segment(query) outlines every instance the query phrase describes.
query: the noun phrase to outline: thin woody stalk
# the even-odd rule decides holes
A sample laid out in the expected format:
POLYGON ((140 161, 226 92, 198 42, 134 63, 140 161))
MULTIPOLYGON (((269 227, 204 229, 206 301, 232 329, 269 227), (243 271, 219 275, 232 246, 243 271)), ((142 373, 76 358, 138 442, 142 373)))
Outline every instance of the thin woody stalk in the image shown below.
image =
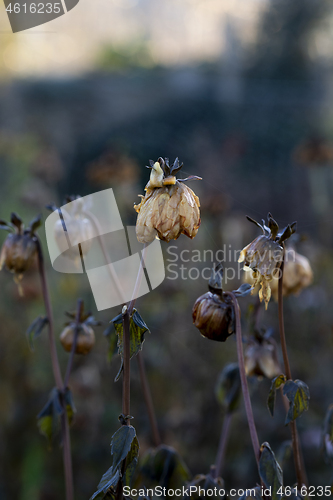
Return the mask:
MULTIPOLYGON (((49 293, 46 276, 42 247, 39 239, 37 235, 35 235, 37 248, 38 264, 40 277, 41 281, 42 293, 48 321, 48 331, 52 368, 56 386, 59 392, 63 395, 63 383, 56 347, 54 332, 54 324, 52 308, 49 293)), ((73 474, 72 469, 71 451, 69 425, 66 410, 63 404, 63 412, 61 420, 61 425, 63 448, 64 474, 65 478, 66 500, 74 500, 73 474)))
POLYGON ((216 460, 215 464, 216 464, 214 472, 214 477, 217 478, 221 476, 224 465, 226 449, 228 441, 230 426, 232 419, 232 414, 229 410, 225 416, 223 422, 220 438, 216 460))
MULTIPOLYGON (((285 333, 284 325, 283 302, 283 277, 285 253, 285 249, 284 247, 282 261, 280 268, 280 273, 278 285, 278 304, 279 326, 280 338, 287 381, 292 379, 290 364, 288 356, 285 333)), ((301 455, 296 422, 294 420, 289 424, 291 429, 293 453, 298 487, 300 488, 304 483, 307 484, 307 480, 305 471, 302 466, 301 455)))
POLYGON ((260 447, 257 433, 254 420, 251 402, 250 398, 245 369, 243 350, 242 343, 242 337, 239 306, 237 299, 233 293, 229 292, 223 292, 231 298, 233 305, 235 313, 236 330, 237 352, 243 397, 249 427, 252 444, 257 464, 259 468, 260 447))

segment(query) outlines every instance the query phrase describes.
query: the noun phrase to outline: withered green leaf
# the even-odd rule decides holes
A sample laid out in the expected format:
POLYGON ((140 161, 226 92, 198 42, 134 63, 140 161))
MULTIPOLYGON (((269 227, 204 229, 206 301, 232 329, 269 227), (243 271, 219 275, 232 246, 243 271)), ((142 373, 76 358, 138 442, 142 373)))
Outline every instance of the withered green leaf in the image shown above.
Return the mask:
POLYGON ((310 395, 308 386, 303 382, 299 380, 291 381, 293 380, 288 380, 285 384, 283 390, 283 394, 288 398, 289 402, 289 409, 288 413, 286 417, 285 424, 286 425, 293 421, 309 408, 309 403, 310 395))
POLYGON ((273 379, 271 385, 267 401, 268 408, 270 412, 273 418, 275 405, 276 395, 276 390, 280 388, 286 381, 286 376, 282 374, 273 379))

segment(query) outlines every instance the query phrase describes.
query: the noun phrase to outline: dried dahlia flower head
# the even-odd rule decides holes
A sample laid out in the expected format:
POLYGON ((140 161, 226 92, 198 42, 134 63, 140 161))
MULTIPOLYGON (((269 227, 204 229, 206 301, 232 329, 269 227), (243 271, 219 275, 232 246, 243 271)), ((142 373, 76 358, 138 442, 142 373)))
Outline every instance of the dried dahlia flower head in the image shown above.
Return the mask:
POLYGON ((258 237, 244 248, 241 252, 238 262, 244 262, 244 270, 252 270, 253 284, 253 292, 256 285, 260 285, 259 295, 260 301, 265 301, 265 309, 267 309, 269 301, 271 297, 271 283, 274 277, 278 277, 280 268, 283 258, 283 242, 291 236, 296 230, 296 221, 280 232, 279 227, 269 212, 268 217, 268 226, 266 226, 264 219, 262 225, 255 221, 249 217, 246 218, 255 224, 262 230, 263 234, 258 237))
POLYGON ((156 236, 160 239, 167 242, 173 239, 177 239, 181 234, 184 234, 192 239, 196 236, 200 223, 200 206, 199 199, 195 194, 184 182, 188 180, 201 180, 201 178, 195 176, 191 176, 186 179, 177 179, 175 175, 181 169, 183 165, 179 165, 178 157, 170 168, 168 157, 164 159, 160 157, 157 162, 150 161, 150 166, 146 167, 151 169, 150 179, 145 188, 146 193, 145 196, 139 195, 142 199, 139 205, 133 205, 138 214, 136 226, 136 232, 139 243, 148 243, 153 241, 156 236))
POLYGON ((37 245, 35 232, 41 224, 41 216, 38 216, 32 220, 27 228, 25 228, 22 220, 17 214, 13 213, 11 215, 11 221, 8 223, 0 219, 0 229, 4 229, 11 232, 7 237, 2 247, 0 255, 0 270, 4 267, 9 271, 14 274, 14 281, 18 284, 20 296, 24 294, 20 284, 24 273, 32 266, 37 254, 37 245))
MULTIPOLYGON (((283 276, 283 296, 298 295, 305 288, 311 285, 313 278, 313 272, 309 261, 306 257, 291 249, 286 249, 283 276)), ((278 299, 278 277, 273 276, 273 278, 270 284, 272 296, 276 302, 278 299)), ((244 273, 244 282, 253 285, 255 281, 252 270, 249 270, 244 273)))

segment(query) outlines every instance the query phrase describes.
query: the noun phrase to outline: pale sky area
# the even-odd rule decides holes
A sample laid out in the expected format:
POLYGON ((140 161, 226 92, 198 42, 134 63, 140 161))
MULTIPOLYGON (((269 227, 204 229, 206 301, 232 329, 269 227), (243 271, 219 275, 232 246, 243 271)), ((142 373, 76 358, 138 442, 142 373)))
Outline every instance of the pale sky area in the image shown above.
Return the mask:
POLYGON ((268 4, 268 0, 81 0, 75 8, 66 14, 46 24, 18 33, 12 33, 2 0, 0 0, 0 69, 3 76, 48 76, 52 77, 77 74, 91 69, 98 53, 103 45, 112 45, 116 51, 118 47, 134 45, 141 42, 145 44, 153 62, 165 65, 190 63, 217 59, 221 54, 228 55, 255 42, 258 23, 264 10, 268 4))

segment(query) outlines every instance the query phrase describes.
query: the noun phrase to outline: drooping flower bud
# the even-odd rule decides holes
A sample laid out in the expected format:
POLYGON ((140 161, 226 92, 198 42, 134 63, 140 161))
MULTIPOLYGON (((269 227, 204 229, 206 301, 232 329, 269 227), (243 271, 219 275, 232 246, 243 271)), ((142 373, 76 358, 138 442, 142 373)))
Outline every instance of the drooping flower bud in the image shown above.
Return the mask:
POLYGON ((35 235, 36 229, 40 226, 41 222, 40 216, 37 217, 30 222, 28 228, 24 229, 24 225, 20 217, 12 212, 10 224, 0 220, 0 228, 13 232, 8 235, 2 247, 0 257, 0 270, 4 267, 11 272, 14 273, 14 280, 19 286, 20 293, 22 292, 19 284, 24 274, 31 266, 35 258, 37 251, 37 245, 35 235))
MULTIPOLYGON (((66 256, 74 261, 80 261, 77 250, 77 244, 84 242, 84 245, 81 245, 81 250, 83 255, 87 254, 91 247, 91 241, 94 236, 93 224, 90 219, 86 216, 84 203, 80 196, 72 195, 66 199, 66 213, 64 208, 60 209, 64 220, 58 219, 54 226, 54 238, 60 250, 63 251, 63 249, 68 247, 67 238, 67 234, 70 234, 70 248, 66 252, 66 256)), ((55 205, 50 205, 48 208, 52 210, 60 210, 55 205)))
POLYGON ((92 326, 96 326, 100 324, 100 322, 96 321, 90 313, 85 314, 82 306, 81 308, 78 323, 75 313, 65 313, 73 320, 65 324, 65 328, 60 335, 60 341, 65 351, 71 352, 75 338, 76 337, 75 353, 86 355, 91 351, 95 344, 95 335, 92 326))
MULTIPOLYGON (((94 332, 92 328, 86 325, 82 324, 79 329, 77 336, 77 340, 75 352, 77 354, 81 354, 85 355, 89 353, 93 347, 95 343, 95 336, 94 332)), ((72 348, 74 340, 75 330, 76 327, 73 325, 68 325, 62 332, 60 336, 60 341, 65 351, 70 352, 72 348)))
POLYGON ((241 251, 238 262, 244 262, 244 270, 253 270, 253 289, 256 285, 260 285, 259 295, 260 301, 264 300, 266 310, 271 296, 271 283, 274 277, 278 277, 280 268, 283 258, 283 242, 293 234, 296 230, 296 223, 289 225, 281 232, 279 232, 279 227, 269 212, 268 217, 268 228, 263 220, 263 226, 247 216, 247 218, 261 228, 263 235, 259 236, 241 251))
POLYGON ((193 322, 203 336, 213 340, 224 342, 235 330, 234 312, 231 299, 228 295, 223 294, 222 285, 223 268, 220 263, 216 268, 212 270, 212 274, 209 283, 209 287, 210 291, 198 298, 194 304, 192 312, 193 322))
POLYGON ((247 376, 265 377, 271 379, 282 373, 278 360, 277 351, 277 346, 274 340, 256 331, 256 336, 250 339, 248 343, 244 354, 245 368, 247 376))
POLYGON ((175 174, 182 168, 177 157, 171 168, 168 159, 159 158, 157 162, 150 161, 151 174, 150 179, 145 189, 146 193, 145 196, 140 195, 142 199, 140 204, 133 206, 138 214, 136 226, 136 232, 139 243, 150 243, 156 236, 162 240, 168 242, 173 239, 177 239, 182 233, 191 238, 196 236, 200 223, 200 206, 199 199, 190 188, 185 185, 184 181, 188 180, 201 179, 198 177, 192 176, 186 179, 176 179, 175 174))

